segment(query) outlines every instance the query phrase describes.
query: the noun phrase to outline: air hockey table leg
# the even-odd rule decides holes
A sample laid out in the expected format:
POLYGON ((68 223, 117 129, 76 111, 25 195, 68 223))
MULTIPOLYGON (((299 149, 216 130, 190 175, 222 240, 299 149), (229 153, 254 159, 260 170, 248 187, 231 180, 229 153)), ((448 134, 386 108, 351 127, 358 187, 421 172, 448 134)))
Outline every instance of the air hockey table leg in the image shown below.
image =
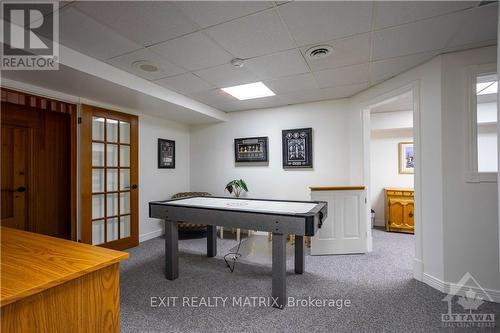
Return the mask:
POLYGON ((286 236, 283 234, 273 232, 272 239, 272 296, 274 300, 277 300, 277 305, 274 306, 282 309, 285 307, 286 301, 286 236))

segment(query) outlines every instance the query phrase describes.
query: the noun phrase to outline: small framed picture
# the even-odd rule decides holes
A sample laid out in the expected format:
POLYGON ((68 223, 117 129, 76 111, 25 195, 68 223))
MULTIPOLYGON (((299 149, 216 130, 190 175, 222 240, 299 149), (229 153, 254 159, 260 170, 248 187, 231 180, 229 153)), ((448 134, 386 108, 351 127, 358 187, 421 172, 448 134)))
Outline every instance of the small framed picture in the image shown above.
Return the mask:
POLYGON ((301 129, 297 129, 283 130, 282 133, 283 168, 313 168, 312 159, 312 128, 303 128, 301 129))
POLYGON ((399 174, 414 174, 415 159, 414 150, 414 142, 401 142, 398 144, 399 164, 399 174))
POLYGON ((235 158, 235 162, 239 163, 242 162, 268 162, 268 137, 253 137, 251 138, 239 138, 234 140, 235 158))
POLYGON ((158 168, 162 169, 165 168, 175 168, 175 141, 171 140, 163 139, 158 139, 158 168))

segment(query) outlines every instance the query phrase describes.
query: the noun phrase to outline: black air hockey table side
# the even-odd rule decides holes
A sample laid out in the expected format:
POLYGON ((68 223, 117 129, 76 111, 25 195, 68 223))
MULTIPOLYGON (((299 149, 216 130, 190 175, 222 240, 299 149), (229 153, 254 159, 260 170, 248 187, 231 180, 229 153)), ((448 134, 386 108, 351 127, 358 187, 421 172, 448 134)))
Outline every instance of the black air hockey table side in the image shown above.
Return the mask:
POLYGON ((164 201, 149 202, 149 217, 165 220, 165 256, 166 268, 165 275, 168 280, 175 280, 179 277, 178 256, 178 230, 177 223, 184 221, 191 223, 207 225, 207 257, 213 257, 217 255, 216 234, 216 227, 220 226, 272 232, 272 298, 277 299, 278 307, 283 308, 286 303, 286 239, 288 234, 295 234, 295 273, 303 274, 305 263, 304 236, 314 236, 327 216, 327 203, 319 201, 297 201, 207 197, 198 197, 204 200, 211 198, 229 200, 235 206, 227 207, 212 207, 204 205, 186 205, 181 201, 197 197, 191 197, 164 201), (275 203, 281 205, 285 203, 301 203, 314 204, 311 210, 304 213, 294 213, 275 211, 253 211, 249 209, 238 209, 238 204, 250 201, 248 200, 256 200, 260 202, 268 201, 271 206, 275 203))

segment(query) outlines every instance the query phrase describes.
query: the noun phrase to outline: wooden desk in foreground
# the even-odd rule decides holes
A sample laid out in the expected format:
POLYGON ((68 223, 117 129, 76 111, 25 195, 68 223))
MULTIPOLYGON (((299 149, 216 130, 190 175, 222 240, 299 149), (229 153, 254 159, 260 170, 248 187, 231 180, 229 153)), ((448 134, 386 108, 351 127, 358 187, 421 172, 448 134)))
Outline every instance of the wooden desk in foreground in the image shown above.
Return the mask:
POLYGON ((119 311, 120 307, 119 286, 119 262, 128 258, 128 253, 121 252, 13 229, 1 227, 1 303, 1 332, 118 332, 120 328, 119 311))

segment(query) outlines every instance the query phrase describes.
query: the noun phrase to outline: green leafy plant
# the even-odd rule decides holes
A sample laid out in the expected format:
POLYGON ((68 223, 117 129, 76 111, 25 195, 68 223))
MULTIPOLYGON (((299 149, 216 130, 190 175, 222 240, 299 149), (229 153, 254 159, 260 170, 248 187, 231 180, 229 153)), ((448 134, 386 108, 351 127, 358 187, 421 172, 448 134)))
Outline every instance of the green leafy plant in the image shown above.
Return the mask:
POLYGON ((236 197, 239 197, 242 191, 248 192, 248 188, 247 185, 244 180, 240 179, 238 180, 233 180, 228 183, 225 188, 230 194, 234 193, 236 197))

